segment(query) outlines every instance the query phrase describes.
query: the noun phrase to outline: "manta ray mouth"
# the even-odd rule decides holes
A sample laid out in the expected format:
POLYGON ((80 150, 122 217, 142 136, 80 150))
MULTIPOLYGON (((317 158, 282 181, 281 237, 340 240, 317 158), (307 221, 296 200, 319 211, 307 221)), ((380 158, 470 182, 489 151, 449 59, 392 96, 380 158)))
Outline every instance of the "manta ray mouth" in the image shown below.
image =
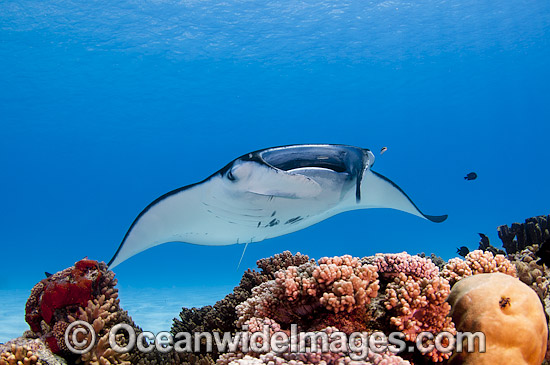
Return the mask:
POLYGON ((279 149, 274 149, 263 151, 260 155, 263 162, 279 170, 288 171, 300 168, 322 168, 331 170, 339 173, 350 172, 350 166, 346 165, 345 151, 334 149, 320 147, 305 147, 301 146, 284 147, 279 149))

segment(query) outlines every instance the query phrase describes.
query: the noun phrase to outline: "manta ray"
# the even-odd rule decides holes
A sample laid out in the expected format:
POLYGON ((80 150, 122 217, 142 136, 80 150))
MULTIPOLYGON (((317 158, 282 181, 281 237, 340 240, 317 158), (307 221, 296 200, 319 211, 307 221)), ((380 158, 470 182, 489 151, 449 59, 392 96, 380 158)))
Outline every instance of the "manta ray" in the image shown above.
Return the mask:
POLYGON ((434 222, 443 222, 448 215, 434 216, 423 214, 403 190, 389 179, 371 170, 375 159, 374 154, 368 149, 345 145, 319 144, 303 144, 268 148, 246 154, 234 160, 201 182, 185 186, 166 193, 149 204, 132 223, 115 254, 108 264, 111 269, 133 256, 155 246, 169 242, 181 242, 209 246, 253 243, 280 236, 301 230, 337 214, 352 210, 374 208, 390 208, 406 212, 434 222))

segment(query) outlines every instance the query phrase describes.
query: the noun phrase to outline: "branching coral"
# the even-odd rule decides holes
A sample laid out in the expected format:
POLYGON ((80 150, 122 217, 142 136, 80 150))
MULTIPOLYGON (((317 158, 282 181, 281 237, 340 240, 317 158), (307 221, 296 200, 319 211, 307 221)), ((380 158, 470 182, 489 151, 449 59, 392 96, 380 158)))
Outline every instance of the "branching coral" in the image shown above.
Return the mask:
POLYGON ((438 256, 433 253, 431 253, 429 257, 424 253, 423 252, 419 254, 416 255, 422 258, 427 258, 431 260, 438 268, 440 271, 443 270, 444 266, 445 266, 446 262, 444 259, 439 256, 438 256))
MULTIPOLYGON (((82 355, 81 359, 77 363, 84 362, 82 363, 93 365, 105 365, 110 364, 131 365, 130 358, 130 353, 125 353, 121 354, 116 352, 110 347, 108 334, 101 337, 92 351, 82 355)), ((121 341, 121 336, 120 334, 118 340, 121 341)))
POLYGON ((486 252, 479 250, 475 250, 466 255, 465 260, 458 258, 450 259, 441 274, 441 276, 447 279, 452 286, 458 281, 464 278, 477 274, 499 272, 516 277, 516 267, 501 254, 494 255, 490 252, 486 252))
MULTIPOLYGON (((466 277, 487 272, 501 272, 515 277, 516 268, 520 278, 534 289, 542 299, 548 300, 548 269, 537 264, 533 249, 512 256, 513 264, 502 255, 496 255, 478 250, 470 253, 463 259, 451 259, 442 270, 429 258, 405 253, 377 255, 360 259, 348 255, 322 258, 317 262, 304 255, 286 252, 257 262, 260 271, 249 270, 245 272, 239 285, 226 297, 212 306, 191 309, 183 308, 179 319, 175 320, 171 332, 228 332, 235 336, 237 331, 250 335, 261 332, 290 334, 293 327, 299 331, 320 334, 365 332, 381 331, 387 334, 392 330, 402 331, 409 346, 417 339, 420 332, 427 331, 435 334, 445 331, 454 333, 455 329, 449 313, 450 305, 446 302, 451 285, 466 277)), ((108 334, 113 325, 121 322, 129 324, 137 333, 141 331, 120 307, 114 274, 102 263, 90 260, 81 260, 74 266, 43 280, 34 287, 26 306, 26 318, 35 336, 45 341, 53 351, 64 355, 71 362, 97 365, 120 364, 189 364, 212 365, 217 358, 217 364, 408 364, 405 360, 390 353, 382 354, 370 353, 358 361, 352 360, 356 354, 346 345, 339 351, 316 351, 310 339, 305 352, 292 352, 254 351, 241 345, 226 353, 207 352, 205 344, 201 342, 200 353, 158 352, 117 354, 109 347, 108 334), (69 354, 64 338, 67 327, 76 321, 84 321, 90 324, 97 334, 97 342, 90 352, 80 356, 69 354)), ((449 356, 434 350, 427 353, 399 354, 418 365, 445 360, 449 356)), ((128 340, 126 333, 117 334, 116 341, 121 345, 128 340)), ((14 360, 10 351, 1 361, 14 360)))
POLYGON ((550 270, 549 268, 537 263, 538 258, 537 258, 536 253, 538 250, 538 245, 532 245, 534 246, 529 246, 520 252, 508 256, 508 259, 516 266, 518 278, 523 282, 531 287, 539 296, 543 301, 549 294, 549 282, 548 277, 550 277, 550 270))
MULTIPOLYGON (((411 256, 404 252, 397 254, 377 254, 374 260, 382 278, 391 280, 386 287, 384 304, 390 315, 390 323, 405 335, 405 341, 415 341, 418 335, 424 331, 435 333, 446 331, 452 333, 456 331, 449 315, 450 307, 446 299, 451 290, 448 281, 439 276, 439 269, 431 260, 417 256, 411 256)), ((435 361, 440 361, 449 356, 434 350, 427 355, 435 361)))
POLYGON ((148 353, 141 352, 137 354, 133 354, 130 363, 133 365, 164 365, 168 364, 173 365, 213 365, 216 363, 209 354, 181 353, 171 351, 167 353, 158 353, 156 350, 148 353))
POLYGON ((397 254, 379 254, 375 255, 374 262, 376 264, 379 273, 385 273, 391 275, 402 273, 413 276, 417 278, 423 278, 432 279, 439 274, 439 269, 430 259, 421 257, 417 255, 412 256, 404 252, 397 254))
POLYGON ((253 288, 251 297, 236 307, 236 312, 238 317, 237 326, 240 327, 248 320, 255 317, 260 318, 275 318, 275 315, 280 322, 292 320, 290 319, 287 313, 288 309, 287 307, 283 308, 282 303, 279 298, 284 296, 284 289, 278 286, 276 282, 273 280, 253 288), (280 302, 282 306, 277 306, 280 302))
MULTIPOLYGON (((120 364, 127 365, 140 362, 143 358, 147 356, 147 363, 171 363, 178 364, 182 362, 177 354, 170 354, 166 355, 156 351, 143 355, 135 348, 131 353, 119 353, 111 349, 109 342, 109 331, 115 324, 125 323, 131 326, 137 333, 141 332, 128 315, 120 306, 114 273, 108 270, 105 263, 86 259, 78 262, 72 267, 57 273, 43 280, 34 287, 26 306, 26 319, 30 326, 34 336, 44 340, 53 353, 61 354, 72 363, 81 363, 93 365, 99 365, 120 364), (70 352, 68 345, 65 341, 65 335, 70 325, 77 321, 83 321, 89 323, 96 333, 96 342, 89 352, 79 355, 70 352)), ((128 342, 127 333, 120 333, 114 338, 120 345, 128 342)), ((68 334, 71 342, 72 335, 68 334)))
POLYGON ((264 258, 257 261, 257 265, 261 270, 262 274, 267 276, 273 279, 274 274, 280 270, 285 269, 292 266, 299 266, 306 263, 310 261, 309 257, 298 252, 294 255, 289 251, 285 251, 280 254, 277 254, 273 256, 268 258, 264 258))
POLYGON ((308 256, 299 253, 292 255, 289 251, 285 251, 272 257, 257 260, 257 264, 261 271, 248 270, 244 273, 239 285, 234 288, 233 293, 229 294, 213 306, 207 306, 200 308, 183 308, 178 319, 174 319, 174 323, 172 329, 172 333, 185 331, 189 332, 214 331, 231 332, 236 330, 237 312, 236 314, 235 307, 246 300, 251 296, 253 288, 265 282, 275 279, 274 274, 281 269, 285 269, 290 266, 296 266, 306 263, 310 260, 308 256))
MULTIPOLYGON (((238 326, 242 325, 254 318, 274 320, 282 329, 287 329, 290 323, 296 323, 300 329, 317 331, 328 325, 348 333, 369 330, 383 330, 386 322, 405 333, 407 341, 414 341, 420 332, 429 331, 436 333, 443 331, 454 332, 454 327, 448 314, 450 307, 445 301, 450 289, 448 282, 439 276, 439 268, 429 259, 402 253, 361 259, 346 256, 320 259, 318 265, 312 262, 278 271, 275 275, 276 279, 263 283, 252 290, 252 296, 236 308, 239 316, 238 326), (385 312, 381 317, 373 314, 377 311, 375 303, 383 303, 385 312), (381 284, 386 289, 380 299, 376 298, 381 284)), ((312 359, 290 358, 275 359, 270 357, 275 355, 264 354, 260 359, 271 359, 271 361, 312 361, 312 359)), ((435 351, 425 354, 434 361, 440 361, 449 356, 435 351)))
POLYGON ((376 267, 372 265, 363 265, 358 258, 353 258, 349 255, 345 255, 341 257, 323 258, 319 260, 319 266, 315 268, 312 275, 317 283, 318 291, 323 294, 320 298, 320 303, 327 309, 336 313, 341 312, 351 312, 355 309, 364 307, 369 303, 371 299, 377 296, 379 287, 377 277, 376 267))
MULTIPOLYGON (((455 333, 454 324, 449 316, 450 306, 445 300, 450 292, 450 286, 445 279, 438 277, 431 279, 418 279, 400 272, 392 283, 388 284, 386 291, 386 309, 394 314, 390 319, 391 324, 405 335, 405 341, 416 341, 417 336, 422 332, 430 332, 435 334, 443 332, 455 333)), ((427 355, 435 361, 441 361, 448 356, 434 350, 427 355)))
POLYGON ((39 361, 37 356, 26 346, 18 346, 12 343, 11 349, 0 354, 0 365, 27 365, 42 364, 39 361))
MULTIPOLYGON (((369 365, 373 364, 402 365, 409 364, 409 362, 394 354, 389 352, 378 353, 367 350, 366 343, 364 348, 357 342, 357 348, 353 348, 346 343, 342 343, 340 340, 344 334, 334 327, 328 327, 319 331, 311 332, 307 334, 303 333, 298 334, 295 344, 301 350, 275 352, 272 350, 265 353, 255 354, 239 352, 223 354, 218 360, 217 365, 238 365, 261 364, 290 364, 294 365, 317 364, 340 364, 369 365)), ((287 341, 286 345, 290 345, 287 341)))
POLYGON ((372 265, 362 264, 359 259, 346 255, 341 257, 322 258, 317 265, 312 262, 307 262, 297 267, 291 266, 275 273, 275 280, 266 282, 253 289, 251 298, 236 307, 239 318, 237 324, 241 325, 251 317, 265 317, 272 318, 281 323, 300 322, 320 306, 333 313, 344 312, 350 313, 356 309, 364 309, 371 299, 376 297, 379 288, 377 278, 376 267, 372 265))
POLYGON ((320 305, 318 300, 314 296, 315 290, 312 275, 315 265, 309 261, 297 267, 293 266, 281 270, 276 273, 274 280, 267 281, 253 288, 250 298, 235 307, 238 318, 237 323, 238 327, 242 326, 248 319, 255 317, 262 318, 266 317, 274 319, 281 323, 289 323, 293 320, 298 320, 300 316, 307 314, 320 305))
POLYGON ((4 344, 0 344, 0 361, 3 365, 12 364, 23 365, 21 364, 62 365, 67 365, 67 362, 62 358, 53 354, 45 343, 41 339, 26 337, 33 334, 28 330, 23 336, 11 340, 4 344))
POLYGON ((289 365, 329 364, 342 365, 346 364, 361 365, 410 365, 410 362, 396 355, 390 354, 383 354, 369 353, 364 360, 354 360, 348 356, 336 355, 332 353, 306 353, 295 356, 291 356, 288 354, 278 354, 271 352, 266 354, 260 354, 259 357, 253 357, 249 355, 239 354, 222 355, 223 357, 216 363, 219 365, 282 365, 290 364, 289 365))
MULTIPOLYGON (((112 296, 108 301, 103 293, 98 299, 90 300, 85 308, 80 307, 77 316, 68 315, 68 318, 71 323, 78 320, 90 323, 99 337, 97 344, 91 351, 82 355, 78 362, 82 362, 93 365, 114 364, 118 364, 129 365, 130 353, 125 353, 121 354, 114 351, 110 348, 108 330, 114 325, 118 323, 124 322, 119 309, 119 300, 112 296)), ((122 334, 118 334, 118 342, 125 342, 122 334)))

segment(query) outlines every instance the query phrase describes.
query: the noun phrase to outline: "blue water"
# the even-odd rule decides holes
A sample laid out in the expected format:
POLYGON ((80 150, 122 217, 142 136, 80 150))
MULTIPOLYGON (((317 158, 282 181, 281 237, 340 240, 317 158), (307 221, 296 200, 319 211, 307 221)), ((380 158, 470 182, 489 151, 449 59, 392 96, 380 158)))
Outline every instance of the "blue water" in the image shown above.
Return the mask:
MULTIPOLYGON (((500 248, 496 227, 550 212, 548 149, 550 121, 550 2, 541 0, 387 1, 195 1, 55 1, 10 0, 0 2, 0 163, 2 264, 0 268, 0 308, 14 308, 0 311, 0 342, 13 337, 13 328, 25 328, 22 308, 29 289, 44 276, 44 271, 56 272, 84 257, 109 261, 135 216, 153 199, 175 188, 199 181, 242 154, 266 147, 298 143, 341 143, 369 148, 376 152, 386 145, 389 151, 378 157, 374 169, 399 184, 426 214, 450 214, 446 223, 435 224, 401 212, 377 209, 344 213, 303 231, 248 246, 240 271, 236 268, 243 246, 210 247, 168 243, 133 257, 114 269, 122 287, 134 287, 126 296, 129 308, 146 308, 154 295, 141 295, 138 288, 156 288, 156 297, 172 302, 165 327, 181 306, 212 304, 238 283, 243 269, 255 266, 255 260, 286 250, 299 251, 316 258, 348 253, 359 257, 380 252, 433 252, 445 258, 454 257, 457 245, 478 246, 477 232, 484 232, 500 248), (479 173, 475 182, 462 179, 470 170, 479 173), (205 295, 196 297, 197 287, 205 295)), ((130 313, 139 325, 143 315, 132 309, 130 313)), ((152 316, 149 323, 159 325, 160 318, 152 316)))

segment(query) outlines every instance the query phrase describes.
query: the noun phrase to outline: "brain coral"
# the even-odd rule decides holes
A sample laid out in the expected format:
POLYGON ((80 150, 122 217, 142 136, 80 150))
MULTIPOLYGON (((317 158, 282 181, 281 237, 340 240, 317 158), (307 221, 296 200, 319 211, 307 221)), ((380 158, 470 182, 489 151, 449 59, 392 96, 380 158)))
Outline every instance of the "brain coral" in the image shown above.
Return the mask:
POLYGON ((461 280, 454 286, 448 299, 452 307, 451 311, 452 317, 458 331, 467 332, 484 332, 486 339, 486 352, 482 353, 478 351, 456 353, 450 360, 450 364, 483 365, 508 363, 518 365, 526 364, 539 365, 545 357, 548 331, 544 310, 537 294, 518 279, 501 273, 492 273, 475 275, 461 280))

